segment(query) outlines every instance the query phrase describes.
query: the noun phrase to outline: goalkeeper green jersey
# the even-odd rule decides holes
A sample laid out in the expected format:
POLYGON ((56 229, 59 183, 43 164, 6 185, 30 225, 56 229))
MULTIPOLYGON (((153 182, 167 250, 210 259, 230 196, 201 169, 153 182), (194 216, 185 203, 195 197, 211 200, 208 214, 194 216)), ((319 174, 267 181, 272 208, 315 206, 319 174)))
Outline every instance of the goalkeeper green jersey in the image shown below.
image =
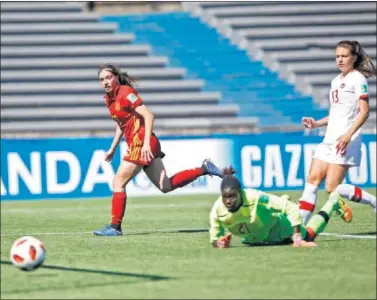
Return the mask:
POLYGON ((221 196, 217 199, 212 208, 210 215, 210 242, 216 241, 228 231, 234 235, 242 238, 242 242, 247 243, 277 243, 289 238, 293 235, 293 227, 297 225, 301 225, 301 230, 304 234, 305 229, 302 223, 298 205, 284 198, 253 189, 244 189, 241 193, 243 203, 241 207, 234 213, 229 212, 223 203, 221 196))

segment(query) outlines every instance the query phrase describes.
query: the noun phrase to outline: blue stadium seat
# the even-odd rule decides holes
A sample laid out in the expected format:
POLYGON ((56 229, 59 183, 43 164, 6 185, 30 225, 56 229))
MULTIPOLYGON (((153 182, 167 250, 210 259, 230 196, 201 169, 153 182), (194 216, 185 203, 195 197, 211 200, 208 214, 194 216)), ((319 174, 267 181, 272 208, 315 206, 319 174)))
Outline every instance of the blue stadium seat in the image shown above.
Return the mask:
POLYGON ((190 79, 199 78, 205 81, 203 89, 207 91, 221 91, 222 97, 218 104, 238 104, 240 108, 238 116, 254 116, 260 118, 260 125, 264 126, 277 125, 291 125, 300 123, 303 112, 308 115, 326 116, 327 110, 319 107, 313 100, 311 96, 303 95, 291 84, 279 78, 279 74, 268 69, 262 62, 251 59, 245 51, 232 44, 230 40, 220 34, 213 28, 205 24, 199 19, 185 12, 168 13, 145 15, 111 16, 103 16, 100 21, 118 24, 118 33, 133 33, 135 37, 134 44, 148 44, 152 47, 151 52, 155 55, 169 56, 169 63, 171 67, 183 67, 187 69, 185 77, 190 79))

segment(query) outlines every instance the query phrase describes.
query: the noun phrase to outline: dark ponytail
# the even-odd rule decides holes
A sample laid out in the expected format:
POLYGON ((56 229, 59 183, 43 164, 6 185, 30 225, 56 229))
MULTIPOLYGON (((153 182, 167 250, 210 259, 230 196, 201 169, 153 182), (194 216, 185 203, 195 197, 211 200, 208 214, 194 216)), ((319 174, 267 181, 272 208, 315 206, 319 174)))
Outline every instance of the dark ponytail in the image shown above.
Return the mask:
POLYGON ((228 167, 223 170, 223 172, 224 176, 221 183, 221 190, 228 189, 230 188, 231 189, 241 190, 241 184, 239 180, 234 176, 232 175, 236 173, 235 169, 231 166, 228 167))
POLYGON ((134 83, 136 83, 136 79, 130 76, 129 76, 127 72, 121 72, 119 76, 119 81, 121 85, 125 85, 129 86, 134 87, 134 83))
POLYGON ((119 77, 119 81, 120 85, 124 85, 132 87, 134 87, 134 83, 136 83, 136 79, 130 76, 129 76, 127 72, 123 72, 118 68, 113 65, 109 64, 104 64, 102 65, 101 65, 98 71, 98 76, 104 70, 108 71, 115 75, 119 77))
POLYGON ((343 40, 345 41, 341 41, 337 44, 336 48, 341 47, 349 49, 350 52, 352 56, 356 56, 356 60, 354 63, 353 67, 367 78, 368 78, 372 76, 376 76, 376 69, 373 63, 370 58, 363 49, 359 42, 357 41, 353 41, 343 40))

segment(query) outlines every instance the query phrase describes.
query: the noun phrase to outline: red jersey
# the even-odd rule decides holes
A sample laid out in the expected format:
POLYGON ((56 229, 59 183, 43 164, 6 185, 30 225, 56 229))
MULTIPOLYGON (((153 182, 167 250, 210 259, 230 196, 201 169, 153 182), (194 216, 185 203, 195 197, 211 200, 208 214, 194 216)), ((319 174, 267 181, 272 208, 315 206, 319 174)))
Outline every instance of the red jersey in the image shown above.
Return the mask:
POLYGON ((113 119, 113 120, 117 122, 121 129, 124 129, 124 136, 128 145, 131 145, 134 141, 134 137, 137 136, 140 141, 143 141, 145 132, 144 120, 143 117, 136 113, 135 110, 137 107, 143 105, 143 100, 139 96, 135 89, 129 86, 122 85, 118 85, 115 89, 111 100, 107 93, 104 97, 106 105, 109 109, 110 115, 113 119))

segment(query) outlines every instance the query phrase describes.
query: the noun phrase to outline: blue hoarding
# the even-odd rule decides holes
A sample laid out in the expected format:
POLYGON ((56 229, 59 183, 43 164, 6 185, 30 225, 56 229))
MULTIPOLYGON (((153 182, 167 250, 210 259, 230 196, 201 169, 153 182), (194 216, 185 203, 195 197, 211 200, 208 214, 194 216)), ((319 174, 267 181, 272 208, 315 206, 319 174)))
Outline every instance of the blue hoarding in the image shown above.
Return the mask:
MULTIPOLYGON (((1 200, 35 199, 107 197, 111 195, 111 181, 127 147, 125 143, 121 143, 111 164, 104 161, 105 153, 111 143, 111 138, 55 138, 51 139, 1 139, 1 200)), ((237 170, 237 174, 244 186, 269 190, 299 190, 303 188, 315 147, 323 138, 318 136, 306 136, 301 133, 275 134, 245 135, 219 135, 208 137, 201 136, 186 138, 161 138, 163 150, 167 155, 164 161, 169 176, 180 170, 200 166, 202 159, 209 157, 222 167, 232 164, 237 170)), ((363 135, 362 158, 360 167, 350 169, 345 181, 363 187, 376 187, 376 135, 363 135)), ((202 177, 190 185, 172 192, 178 194, 217 193, 220 180, 211 178, 202 177)), ((132 196, 161 194, 149 181, 142 171, 127 187, 128 193, 132 196)))

